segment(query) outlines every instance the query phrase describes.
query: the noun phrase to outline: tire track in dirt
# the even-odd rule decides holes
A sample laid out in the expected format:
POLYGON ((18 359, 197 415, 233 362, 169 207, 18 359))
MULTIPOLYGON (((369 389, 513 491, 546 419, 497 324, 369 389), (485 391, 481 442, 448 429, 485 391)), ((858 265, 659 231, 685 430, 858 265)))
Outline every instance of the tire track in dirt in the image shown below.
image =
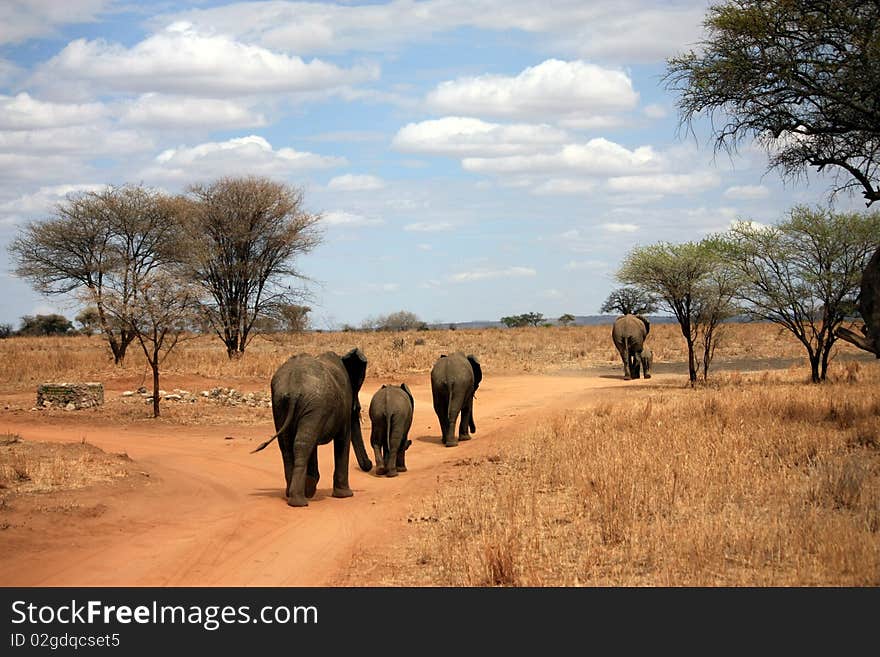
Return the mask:
MULTIPOLYGON (((606 376, 486 376, 475 400, 476 433, 474 439, 450 450, 442 446, 426 377, 408 381, 417 404, 410 436, 414 443, 407 455, 408 471, 393 480, 360 471, 352 455, 349 480, 356 496, 343 500, 331 498, 332 446, 318 447, 321 480, 308 508, 290 509, 283 498, 283 469, 277 449, 251 454, 250 450, 272 432, 270 411, 265 410, 265 425, 232 428, 247 439, 223 440, 229 427, 148 425, 120 428, 87 425, 88 417, 71 415, 34 422, 24 415, 4 418, 5 430, 23 435, 27 440, 87 441, 109 452, 125 452, 151 474, 149 485, 107 501, 108 511, 98 520, 81 519, 60 523, 50 536, 29 537, 26 528, 14 527, 0 532, 0 541, 11 546, 0 563, 0 585, 14 586, 331 586, 365 550, 379 550, 397 533, 406 530, 408 510, 416 499, 434 491, 456 461, 494 453, 546 414, 590 404, 601 398, 661 383, 663 376, 638 384, 606 376)), ((368 380, 360 396, 364 409, 381 382, 368 380)), ((364 413, 364 437, 369 442, 369 421, 364 413)))

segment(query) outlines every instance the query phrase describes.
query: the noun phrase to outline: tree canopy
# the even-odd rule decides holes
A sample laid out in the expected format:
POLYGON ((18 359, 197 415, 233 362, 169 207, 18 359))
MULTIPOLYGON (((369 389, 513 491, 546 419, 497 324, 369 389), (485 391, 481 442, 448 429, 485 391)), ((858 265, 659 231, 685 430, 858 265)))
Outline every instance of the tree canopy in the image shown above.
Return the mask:
POLYGON ((829 356, 836 339, 835 330, 854 313, 863 269, 880 242, 880 213, 838 213, 825 209, 799 206, 792 209, 785 219, 772 227, 739 221, 723 236, 726 265, 737 272, 740 282, 737 296, 743 303, 743 307, 752 317, 776 323, 788 330, 804 345, 809 357, 813 383, 826 380, 829 356))
POLYGON ((734 150, 744 139, 753 138, 767 150, 770 167, 786 177, 797 177, 813 166, 820 172, 828 166, 836 173, 834 192, 860 187, 868 205, 880 199, 880 4, 875 0, 728 0, 710 7, 704 24, 708 35, 699 48, 667 60, 666 86, 680 93, 678 107, 682 123, 692 129, 695 118, 708 114, 716 149, 734 150))
POLYGON ((650 313, 656 311, 657 301, 650 294, 636 287, 627 286, 613 290, 603 303, 600 309, 600 314, 617 313, 623 315, 630 314, 637 315, 650 313))
POLYGON ((659 300, 676 318, 687 344, 689 378, 692 383, 696 382, 698 369, 702 368, 703 379, 706 378, 717 340, 719 323, 734 315, 736 310, 733 301, 736 285, 735 277, 721 265, 719 247, 716 240, 706 239, 702 241, 676 244, 665 242, 635 248, 626 255, 617 275, 619 281, 635 287, 659 300))
POLYGON ((312 250, 320 241, 317 225, 320 217, 304 210, 301 190, 266 178, 265 177, 222 178, 208 185, 191 185, 182 224, 188 249, 182 261, 184 277, 200 284, 203 290, 202 311, 216 334, 223 340, 230 358, 243 353, 252 336, 256 319, 267 314, 279 315, 282 307, 300 302, 305 296, 304 291, 291 288, 289 279, 305 278, 295 267, 295 258, 312 250))

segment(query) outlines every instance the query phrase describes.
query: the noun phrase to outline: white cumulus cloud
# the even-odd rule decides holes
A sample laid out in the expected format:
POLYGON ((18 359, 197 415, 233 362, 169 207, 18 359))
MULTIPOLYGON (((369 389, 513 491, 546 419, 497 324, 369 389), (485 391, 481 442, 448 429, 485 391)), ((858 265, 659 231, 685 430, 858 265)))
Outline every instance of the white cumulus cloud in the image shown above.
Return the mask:
POLYGON ((618 70, 608 69, 583 61, 564 61, 552 59, 524 70, 516 76, 488 75, 461 78, 444 82, 427 95, 427 104, 435 110, 457 114, 510 118, 587 120, 591 117, 630 110, 636 106, 638 97, 627 74, 618 70))
POLYGON ((155 158, 155 164, 143 173, 145 178, 174 179, 191 179, 195 173, 201 178, 234 174, 281 175, 313 169, 329 168, 348 164, 344 157, 324 156, 287 147, 275 150, 265 138, 251 135, 222 142, 208 142, 189 147, 182 146, 165 150, 155 158))
POLYGON ((737 200, 755 200, 769 197, 770 191, 766 186, 760 185, 745 185, 743 186, 732 186, 726 189, 723 194, 725 198, 737 200))
POLYGON ((687 194, 704 191, 720 184, 720 178, 717 173, 707 172, 694 173, 617 176, 610 178, 607 185, 612 191, 638 193, 665 194, 687 194))
POLYGON ((103 91, 156 92, 225 98, 231 95, 304 92, 331 89, 377 77, 378 70, 371 66, 343 69, 333 64, 316 59, 305 61, 300 57, 237 41, 227 35, 200 32, 187 23, 177 22, 129 48, 120 44, 97 40, 78 39, 71 42, 57 55, 41 66, 32 82, 46 86, 80 84, 91 85, 103 91))
POLYGON ((463 167, 469 171, 483 173, 515 173, 538 172, 571 171, 597 176, 627 173, 636 170, 656 170, 662 162, 661 156, 650 146, 640 146, 632 151, 614 142, 600 137, 581 144, 569 144, 554 153, 542 153, 492 158, 465 158, 462 162, 463 167))
POLYGON ((107 108, 101 103, 72 104, 41 101, 23 92, 13 96, 0 95, 0 130, 23 130, 87 124, 99 120, 107 114, 107 108))
POLYGON ((376 176, 364 174, 346 174, 332 178, 327 185, 327 189, 335 191, 374 191, 385 187, 385 182, 380 178, 376 176))
POLYGON ((121 114, 121 120, 126 123, 157 128, 193 128, 226 129, 263 126, 267 124, 265 117, 234 101, 210 98, 202 98, 149 93, 142 95, 126 106, 121 114))
POLYGON ((353 227, 373 226, 380 225, 384 223, 382 219, 371 218, 355 213, 344 211, 333 211, 322 214, 321 220, 323 223, 334 226, 353 227))
POLYGON ((453 224, 446 222, 416 222, 404 226, 404 230, 414 232, 436 232, 452 230, 453 228, 453 224))
POLYGON ((601 224, 600 227, 607 232, 618 233, 630 233, 637 232, 639 229, 638 225, 629 223, 607 222, 601 224))
POLYGON ((454 274, 449 278, 453 282, 463 282, 501 278, 522 277, 528 277, 535 276, 537 273, 535 269, 528 267, 516 266, 513 266, 502 269, 480 269, 454 274))
POLYGON ((501 156, 527 153, 565 142, 566 132, 546 125, 512 124, 504 125, 467 117, 451 116, 438 119, 408 124, 399 130, 391 143, 395 149, 406 152, 453 156, 501 156))

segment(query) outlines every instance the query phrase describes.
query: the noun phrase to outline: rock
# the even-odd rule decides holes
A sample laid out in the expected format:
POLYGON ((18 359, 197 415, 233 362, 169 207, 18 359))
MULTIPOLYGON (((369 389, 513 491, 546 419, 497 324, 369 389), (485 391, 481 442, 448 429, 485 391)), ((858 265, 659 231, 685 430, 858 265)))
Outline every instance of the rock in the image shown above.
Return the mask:
POLYGON ((130 397, 135 395, 136 393, 133 391, 124 391, 121 396, 124 397, 130 397))
POLYGON ((147 391, 146 387, 142 386, 137 389, 137 393, 142 394, 147 393, 147 391))
POLYGON ((50 408, 53 404, 71 410, 101 406, 104 402, 104 391, 102 383, 45 383, 39 385, 37 389, 36 407, 50 408))
POLYGON ((167 394, 163 396, 165 400, 181 400, 182 396, 178 394, 167 394))
POLYGON ((77 406, 72 402, 69 402, 64 408, 65 411, 72 411, 77 410, 77 406))

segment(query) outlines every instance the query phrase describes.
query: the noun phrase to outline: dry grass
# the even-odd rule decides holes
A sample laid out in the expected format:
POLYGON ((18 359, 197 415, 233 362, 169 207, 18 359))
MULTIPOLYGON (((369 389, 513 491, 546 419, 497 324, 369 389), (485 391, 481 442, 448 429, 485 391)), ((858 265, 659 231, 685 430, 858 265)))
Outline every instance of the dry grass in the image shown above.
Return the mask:
MULTIPOLYGON (((616 365, 619 359, 610 338, 611 322, 606 326, 427 331, 399 333, 379 332, 329 332, 286 335, 255 339, 240 359, 230 361, 221 342, 207 335, 180 344, 163 366, 163 375, 178 374, 228 380, 261 378, 268 381, 279 365, 291 355, 304 352, 316 354, 329 349, 341 354, 358 345, 369 359, 368 376, 384 377, 428 372, 439 354, 458 350, 478 355, 486 373, 540 373, 602 365, 616 365)), ((0 391, 8 391, 44 381, 105 381, 122 378, 150 380, 144 358, 137 344, 131 344, 124 366, 115 368, 106 344, 100 336, 68 338, 13 338, 0 341, 0 391)), ((805 358, 803 348, 787 333, 769 324, 735 324, 725 326, 715 361, 774 358, 805 358)), ((653 324, 649 339, 656 362, 682 362, 685 358, 685 344, 676 324, 653 324)), ((859 353, 856 348, 839 342, 839 353, 859 353)))
POLYGON ((107 454, 97 447, 88 443, 49 443, 26 441, 15 435, 0 435, 0 499, 12 494, 57 492, 78 489, 97 484, 111 482, 129 476, 133 464, 125 454, 107 454))
POLYGON ((880 366, 862 367, 860 384, 838 383, 812 387, 785 382, 784 377, 734 376, 713 386, 694 390, 667 389, 629 400, 554 417, 511 444, 510 450, 481 461, 462 461, 457 475, 410 515, 416 534, 408 546, 410 569, 387 569, 396 574, 384 584, 419 586, 648 586, 809 585, 875 586, 880 584, 880 376, 880 366))

